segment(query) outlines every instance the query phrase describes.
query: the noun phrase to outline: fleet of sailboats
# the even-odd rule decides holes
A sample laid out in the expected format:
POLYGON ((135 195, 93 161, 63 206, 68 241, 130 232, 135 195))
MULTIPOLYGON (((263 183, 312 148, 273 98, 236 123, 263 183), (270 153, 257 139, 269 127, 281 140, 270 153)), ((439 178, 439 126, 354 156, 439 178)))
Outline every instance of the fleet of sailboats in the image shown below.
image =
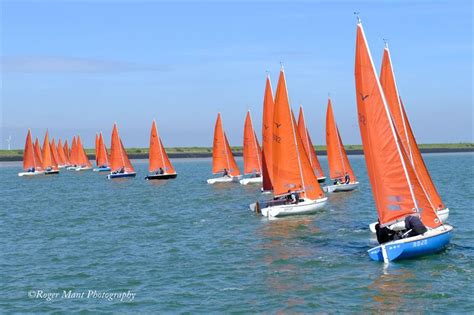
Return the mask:
MULTIPOLYGON (((434 253, 444 248, 451 238, 453 227, 445 223, 449 215, 449 211, 436 188, 422 157, 398 90, 388 45, 384 49, 380 76, 377 75, 362 25, 359 19, 356 34, 355 77, 358 118, 368 175, 379 220, 369 225, 370 231, 376 233, 379 245, 367 250, 371 259, 385 262, 434 253)), ((328 98, 326 116, 326 150, 331 184, 321 187, 326 177, 317 156, 307 125, 302 105, 296 122, 288 94, 285 72, 282 66, 279 75, 276 91, 273 95, 269 74, 266 78, 263 103, 261 146, 254 128, 250 111, 246 113, 243 137, 243 177, 236 162, 224 129, 220 112, 218 113, 214 129, 212 157, 212 172, 220 176, 206 180, 208 184, 224 184, 238 181, 241 185, 260 184, 262 195, 257 202, 250 204, 251 210, 270 219, 288 216, 315 214, 329 201, 325 193, 352 191, 358 188, 359 183, 349 160, 335 119, 331 98, 328 98)), ((78 171, 93 169, 79 135, 73 137, 70 149, 67 142, 51 140, 47 129, 41 147, 37 136, 33 144, 32 132, 28 129, 23 154, 23 170, 18 176, 29 176, 59 174, 60 167, 78 171)), ((107 179, 135 177, 136 173, 125 149, 115 123, 112 130, 110 152, 106 148, 102 132, 95 134, 95 172, 108 171, 107 179)), ((152 121, 150 136, 148 173, 145 180, 163 180, 177 178, 177 173, 169 158, 158 132, 156 121, 152 121)))

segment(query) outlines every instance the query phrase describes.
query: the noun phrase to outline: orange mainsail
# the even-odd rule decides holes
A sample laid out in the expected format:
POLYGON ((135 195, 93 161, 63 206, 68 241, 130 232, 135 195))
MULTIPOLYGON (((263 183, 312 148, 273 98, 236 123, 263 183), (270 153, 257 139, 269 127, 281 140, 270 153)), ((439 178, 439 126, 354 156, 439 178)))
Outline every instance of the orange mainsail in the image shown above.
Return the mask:
POLYGON ((160 168, 163 169, 164 173, 169 174, 175 174, 176 172, 170 161, 162 143, 161 139, 158 134, 156 123, 153 119, 153 121, 150 136, 149 161, 149 171, 150 173, 158 171, 160 168))
POLYGON ((42 151, 39 142, 38 138, 36 137, 34 145, 34 148, 35 158, 37 162, 38 167, 42 168, 42 151))
POLYGON ((46 131, 42 149, 43 150, 42 154, 43 154, 42 158, 43 164, 43 169, 51 168, 51 169, 55 170, 59 169, 57 163, 54 158, 50 144, 49 139, 49 133, 50 132, 46 131))
POLYGON ((23 170, 27 170, 31 168, 35 168, 36 171, 39 163, 40 162, 36 160, 35 156, 35 152, 32 141, 30 129, 28 129, 27 137, 26 138, 23 156, 23 170))
POLYGON ((80 136, 78 134, 77 139, 76 147, 77 153, 78 165, 84 167, 86 166, 90 168, 92 167, 92 165, 88 158, 86 153, 81 142, 80 136))
POLYGON ((66 154, 65 154, 61 139, 58 140, 57 149, 58 153, 60 158, 60 160, 62 160, 63 165, 70 165, 69 160, 66 154))
POLYGON ((70 152, 68 142, 66 138, 64 145, 64 152, 68 160, 70 159, 70 152))
POLYGON ((445 207, 428 171, 418 147, 402 102, 398 92, 388 47, 385 47, 384 51, 380 76, 380 82, 384 92, 395 125, 400 139, 420 182, 429 198, 433 208, 438 209, 444 209, 445 207))
POLYGON ((343 145, 337 125, 335 121, 332 106, 331 100, 329 97, 328 101, 326 119, 326 136, 327 154, 330 173, 330 179, 339 179, 344 178, 347 172, 350 177, 350 182, 356 182, 356 178, 354 174, 353 170, 349 162, 345 149, 343 145))
POLYGON ((301 105, 298 120, 298 129, 305 151, 308 156, 311 165, 317 178, 324 178, 324 173, 317 157, 313 144, 305 123, 303 108, 301 105))
POLYGON ((108 154, 103 138, 102 131, 98 136, 98 142, 97 146, 96 161, 97 166, 109 166, 109 159, 108 154))
POLYGON ((111 172, 118 171, 123 168, 127 173, 134 172, 134 169, 129 160, 126 152, 119 136, 118 129, 116 124, 114 124, 111 140, 111 147, 110 162, 111 172))
POLYGON ((56 144, 54 138, 53 138, 50 144, 53 157, 53 158, 58 165, 58 166, 61 165, 61 166, 65 164, 64 163, 61 159, 57 150, 56 144))
POLYGON ((276 94, 274 108, 274 116, 273 141, 272 145, 273 155, 273 175, 272 179, 273 187, 273 192, 275 196, 284 195, 292 191, 300 191, 309 199, 315 200, 324 196, 313 170, 297 128, 296 121, 290 107, 283 68, 280 73, 276 94))
POLYGON ((99 136, 96 132, 95 139, 95 153, 96 165, 98 166, 102 164, 99 164, 99 136))
POLYGON ((262 170, 263 190, 269 191, 272 190, 272 172, 273 168, 272 155, 273 121, 274 102, 272 89, 270 79, 267 74, 266 82, 263 105, 262 139, 262 170))
POLYGON ((213 152, 213 174, 224 172, 222 171, 227 170, 229 175, 234 176, 239 176, 240 172, 233 155, 222 125, 221 116, 219 112, 216 122, 214 131, 213 152))
POLYGON ((75 136, 73 136, 71 147, 70 156, 70 161, 72 165, 77 166, 79 163, 78 153, 77 140, 75 136))
POLYGON ((380 223, 386 225, 402 220, 407 216, 417 212, 421 213, 421 217, 424 224, 430 227, 435 227, 441 225, 428 200, 404 150, 391 117, 390 110, 386 102, 370 53, 362 26, 359 21, 357 28, 355 66, 356 97, 357 101, 359 124, 367 168, 380 223))
POLYGON ((261 174, 262 170, 261 169, 261 149, 257 138, 253 128, 251 116, 249 110, 246 116, 244 128, 243 156, 244 162, 244 174, 249 174, 256 173, 261 174))

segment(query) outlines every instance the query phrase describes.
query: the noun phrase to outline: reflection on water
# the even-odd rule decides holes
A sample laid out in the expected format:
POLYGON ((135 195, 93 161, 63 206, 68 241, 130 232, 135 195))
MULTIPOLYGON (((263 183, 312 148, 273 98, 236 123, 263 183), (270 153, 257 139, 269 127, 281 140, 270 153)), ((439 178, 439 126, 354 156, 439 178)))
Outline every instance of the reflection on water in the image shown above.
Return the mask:
POLYGON ((297 217, 278 219, 270 221, 262 228, 260 237, 263 241, 261 247, 265 254, 263 258, 267 269, 265 283, 270 296, 277 295, 285 305, 280 311, 285 311, 287 308, 306 304, 305 299, 297 296, 296 291, 305 287, 299 279, 301 277, 300 270, 299 261, 307 259, 312 255, 307 243, 301 242, 300 238, 304 235, 313 235, 319 232, 318 228, 314 224, 314 216, 301 216, 297 217))
MULTIPOLYGON (((378 277, 367 287, 372 301, 368 305, 370 308, 369 312, 385 312, 396 313, 406 311, 406 297, 409 296, 413 299, 413 292, 419 290, 419 283, 416 290, 415 285, 411 280, 416 278, 414 274, 410 269, 394 264, 389 265, 380 265, 383 269, 378 277)), ((413 311, 417 310, 420 306, 413 305, 413 311)))

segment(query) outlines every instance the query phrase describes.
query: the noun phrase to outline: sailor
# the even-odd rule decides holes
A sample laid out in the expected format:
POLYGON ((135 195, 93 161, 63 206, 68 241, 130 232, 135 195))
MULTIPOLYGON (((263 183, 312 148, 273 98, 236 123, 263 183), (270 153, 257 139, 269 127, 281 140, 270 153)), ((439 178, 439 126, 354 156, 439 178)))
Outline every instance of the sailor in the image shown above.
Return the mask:
POLYGON ((350 182, 350 177, 347 171, 345 174, 345 181, 344 182, 345 184, 349 184, 350 182))
POLYGON ((228 170, 226 169, 224 169, 223 172, 223 176, 229 176, 228 170))
POLYGON ((163 168, 160 167, 156 172, 157 175, 161 175, 165 173, 164 172, 163 168))
POLYGON ((35 172, 35 168, 33 167, 32 167, 28 169, 28 172, 35 172))
POLYGON ((419 216, 414 215, 410 215, 404 218, 405 226, 407 232, 404 233, 404 237, 410 237, 418 235, 425 233, 427 229, 419 217, 419 216))

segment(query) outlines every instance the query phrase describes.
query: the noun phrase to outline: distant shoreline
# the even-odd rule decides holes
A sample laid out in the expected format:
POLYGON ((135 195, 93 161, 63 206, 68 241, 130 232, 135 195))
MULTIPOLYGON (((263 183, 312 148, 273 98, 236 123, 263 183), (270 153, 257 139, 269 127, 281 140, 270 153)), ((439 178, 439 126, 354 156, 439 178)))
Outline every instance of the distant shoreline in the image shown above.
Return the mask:
MULTIPOLYGON (((205 158, 212 157, 212 150, 205 148, 200 148, 198 152, 193 152, 191 148, 186 152, 175 152, 178 150, 171 148, 168 153, 169 158, 205 158)), ((451 153, 470 152, 474 152, 474 146, 470 145, 465 147, 437 147, 431 148, 421 147, 420 150, 423 153, 451 153)), ((18 154, 5 154, 10 151, 2 150, 4 151, 0 151, 0 162, 11 161, 22 161, 22 150, 12 150, 18 154)), ((128 153, 130 159, 148 159, 148 152, 140 153, 136 153, 132 152, 139 149, 127 149, 128 153)), ((363 149, 350 149, 346 148, 347 155, 363 155, 363 149)), ((316 148, 317 155, 323 156, 327 155, 326 150, 319 150, 316 148)), ((234 156, 241 157, 242 153, 240 148, 237 148, 234 152, 234 156)), ((89 159, 94 160, 95 158, 94 154, 89 153, 91 150, 86 150, 88 154, 89 159)), ((180 149, 184 151, 186 149, 180 149)))

